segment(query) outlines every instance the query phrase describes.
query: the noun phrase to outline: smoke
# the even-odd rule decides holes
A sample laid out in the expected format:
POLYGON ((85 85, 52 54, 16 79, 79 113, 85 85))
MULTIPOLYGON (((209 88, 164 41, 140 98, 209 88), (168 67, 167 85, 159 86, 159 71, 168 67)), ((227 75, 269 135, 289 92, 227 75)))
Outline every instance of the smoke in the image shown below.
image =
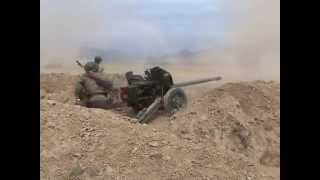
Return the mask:
POLYGON ((41 56, 41 64, 52 63, 66 63, 80 57, 80 48, 95 48, 104 50, 109 49, 130 49, 130 47, 137 47, 142 53, 151 51, 155 49, 163 49, 168 46, 163 39, 161 33, 155 25, 145 21, 142 17, 134 13, 132 3, 135 1, 125 0, 120 1, 112 0, 105 1, 103 0, 95 0, 91 1, 85 0, 57 0, 53 1, 47 0, 41 0, 40 32, 41 56))
POLYGON ((235 31, 230 31, 227 39, 227 43, 230 43, 232 53, 238 60, 238 64, 244 67, 249 67, 252 69, 251 73, 258 78, 262 78, 262 76, 269 76, 280 80, 280 7, 280 0, 247 0, 243 2, 239 1, 235 2, 230 2, 230 13, 232 18, 232 22, 229 29, 235 29, 235 31))
POLYGON ((93 37, 95 33, 99 27, 99 23, 96 22, 103 20, 101 18, 97 19, 101 13, 99 6, 92 6, 95 4, 87 4, 85 0, 73 1, 75 0, 67 1, 57 1, 41 0, 40 3, 41 3, 40 30, 40 42, 41 62, 48 61, 59 62, 63 62, 71 58, 75 58, 78 52, 78 46, 82 44, 85 40, 93 37))
MULTIPOLYGON (((145 0, 138 1, 130 0, 70 0, 66 1, 62 0, 40 0, 41 6, 40 26, 41 64, 64 63, 72 63, 75 59, 80 58, 81 48, 86 47, 107 50, 111 49, 131 51, 130 53, 139 52, 143 58, 151 54, 165 54, 174 50, 178 51, 185 46, 190 47, 190 51, 196 52, 191 61, 201 64, 209 63, 215 66, 221 65, 222 69, 232 69, 233 73, 238 72, 239 75, 253 76, 257 77, 269 74, 278 78, 280 74, 280 0, 205 0, 199 1, 179 0, 163 0, 159 1, 145 0), (198 52, 200 47, 208 50, 198 52), (138 5, 144 7, 137 10, 138 5), (172 14, 166 16, 162 14, 172 14), (234 66, 238 68, 228 68, 234 66)), ((169 57, 169 61, 183 62, 187 60, 169 57)), ((231 70, 224 73, 229 74, 231 70)))
POLYGON ((228 29, 227 44, 229 43, 234 51, 238 54, 245 57, 240 57, 245 59, 250 58, 261 58, 265 54, 273 54, 278 55, 280 51, 280 0, 249 0, 235 1, 227 0, 226 7, 227 8, 225 12, 230 16, 230 23, 228 29))
POLYGON ((196 59, 197 62, 202 63, 208 63, 213 65, 222 67, 220 72, 227 76, 231 74, 236 77, 243 79, 271 79, 280 80, 280 0, 225 0, 221 7, 221 12, 226 21, 225 25, 224 44, 215 49, 211 49, 199 55, 196 59))

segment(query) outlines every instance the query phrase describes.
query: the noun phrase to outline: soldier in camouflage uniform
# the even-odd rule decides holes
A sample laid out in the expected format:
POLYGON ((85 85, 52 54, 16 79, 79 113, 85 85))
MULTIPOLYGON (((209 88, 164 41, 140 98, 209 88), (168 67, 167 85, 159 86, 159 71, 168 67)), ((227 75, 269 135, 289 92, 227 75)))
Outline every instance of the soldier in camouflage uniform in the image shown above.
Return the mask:
POLYGON ((85 64, 84 69, 86 73, 85 73, 81 76, 80 81, 77 83, 75 95, 80 98, 80 105, 87 106, 85 107, 100 108, 110 108, 111 104, 112 104, 112 100, 110 96, 110 92, 112 88, 113 85, 111 81, 107 79, 105 74, 103 72, 103 68, 100 68, 100 64, 102 60, 102 58, 98 56, 96 56, 93 62, 89 62, 85 64))

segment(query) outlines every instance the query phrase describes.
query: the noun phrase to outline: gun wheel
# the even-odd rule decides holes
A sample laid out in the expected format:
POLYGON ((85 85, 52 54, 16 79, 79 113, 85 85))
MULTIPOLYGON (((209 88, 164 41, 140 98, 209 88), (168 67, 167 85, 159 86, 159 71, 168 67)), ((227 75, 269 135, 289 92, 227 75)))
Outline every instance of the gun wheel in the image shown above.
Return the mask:
POLYGON ((172 114, 181 109, 185 107, 186 107, 187 103, 187 97, 184 91, 180 88, 175 88, 171 89, 165 94, 164 99, 164 105, 165 111, 169 113, 170 114, 172 114))

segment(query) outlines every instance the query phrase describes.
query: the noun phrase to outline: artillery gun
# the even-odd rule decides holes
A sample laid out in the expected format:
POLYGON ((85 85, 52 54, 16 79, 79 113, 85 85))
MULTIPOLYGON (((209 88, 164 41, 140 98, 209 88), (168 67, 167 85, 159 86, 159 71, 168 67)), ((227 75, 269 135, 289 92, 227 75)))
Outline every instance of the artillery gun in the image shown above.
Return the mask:
MULTIPOLYGON (((86 71, 82 78, 77 84, 75 94, 80 100, 80 104, 81 104, 87 107, 108 109, 117 107, 125 104, 133 109, 137 113, 136 117, 140 123, 145 123, 149 122, 155 113, 160 110, 163 110, 170 114, 174 113, 187 105, 187 97, 182 87, 213 81, 221 80, 221 77, 216 77, 178 83, 174 83, 171 74, 165 70, 157 66, 146 70, 144 76, 134 74, 130 71, 125 74, 128 86, 124 87, 120 87, 120 92, 118 88, 115 89, 112 82, 104 78, 102 72, 94 72, 86 71), (121 100, 118 104, 114 103, 113 98, 110 94, 113 90, 121 100)), ((78 61, 75 62, 82 68, 85 69, 83 65, 78 61)))
POLYGON ((172 114, 179 110, 187 105, 187 97, 185 93, 182 88, 183 87, 213 81, 217 81, 222 79, 220 76, 216 77, 178 83, 174 83, 171 74, 165 70, 157 66, 152 68, 145 71, 144 77, 140 75, 136 75, 130 71, 125 74, 128 83, 128 87, 120 87, 120 97, 122 101, 127 103, 127 105, 133 109, 137 114, 138 122, 143 123, 147 123, 157 111, 161 109, 166 111, 167 113, 172 114))

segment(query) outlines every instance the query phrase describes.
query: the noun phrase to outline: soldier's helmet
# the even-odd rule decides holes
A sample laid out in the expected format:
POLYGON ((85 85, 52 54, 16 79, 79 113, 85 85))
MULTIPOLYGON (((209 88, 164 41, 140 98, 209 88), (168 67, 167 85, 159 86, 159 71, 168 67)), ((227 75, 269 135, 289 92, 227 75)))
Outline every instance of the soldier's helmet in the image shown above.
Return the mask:
POLYGON ((99 56, 95 56, 94 61, 95 63, 100 64, 102 62, 102 58, 99 56))

